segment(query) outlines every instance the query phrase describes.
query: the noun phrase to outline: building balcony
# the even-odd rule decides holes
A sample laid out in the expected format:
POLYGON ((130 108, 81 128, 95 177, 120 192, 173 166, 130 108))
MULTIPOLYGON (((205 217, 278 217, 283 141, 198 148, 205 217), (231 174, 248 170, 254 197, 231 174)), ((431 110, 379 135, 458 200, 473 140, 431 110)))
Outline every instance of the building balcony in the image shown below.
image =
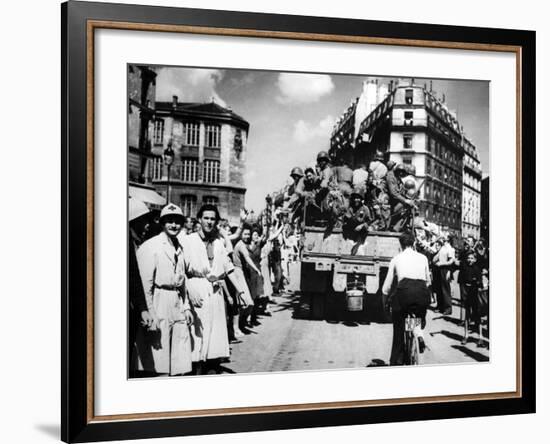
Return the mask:
POLYGON ((481 181, 482 171, 480 167, 469 164, 465 162, 463 164, 464 169, 471 171, 469 172, 479 178, 480 182, 481 181))
POLYGON ((181 157, 198 157, 199 155, 199 147, 197 146, 192 146, 182 145, 180 149, 180 153, 181 157))
POLYGON ((220 159, 221 155, 221 148, 205 147, 204 150, 204 157, 207 158, 216 159, 220 159))
POLYGON ((408 130, 415 127, 426 128, 427 124, 427 118, 415 118, 411 119, 397 118, 392 118, 392 127, 402 127, 408 130))
POLYGON ((462 149, 460 143, 460 139, 453 135, 452 130, 439 127, 431 119, 427 119, 427 128, 453 145, 462 149))
MULTIPOLYGON (((220 184, 222 177, 219 160, 206 160, 201 163, 196 159, 184 159, 180 162, 172 165, 170 169, 170 181, 174 183, 189 184, 206 184, 213 185, 220 184)), ((155 158, 151 163, 149 169, 149 176, 155 182, 166 182, 168 179, 167 169, 160 158, 155 158)))

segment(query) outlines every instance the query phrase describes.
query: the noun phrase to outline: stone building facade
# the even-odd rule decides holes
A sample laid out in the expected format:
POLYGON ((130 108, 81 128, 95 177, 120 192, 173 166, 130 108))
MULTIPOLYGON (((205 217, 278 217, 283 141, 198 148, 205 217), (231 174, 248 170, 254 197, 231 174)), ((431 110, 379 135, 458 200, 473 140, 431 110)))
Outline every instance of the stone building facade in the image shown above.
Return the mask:
POLYGON ((127 148, 128 162, 128 196, 141 200, 152 210, 160 210, 166 203, 165 198, 156 193, 149 174, 150 166, 155 156, 152 151, 151 134, 154 126, 155 112, 156 80, 157 75, 154 67, 142 65, 128 65, 127 79, 128 83, 127 148))
MULTIPOLYGON (((463 225, 462 218, 464 160, 464 135, 454 112, 448 109, 443 98, 439 99, 426 85, 421 86, 414 83, 402 84, 391 82, 382 85, 372 79, 363 82, 363 90, 360 97, 352 103, 337 122, 331 136, 331 156, 342 159, 353 167, 361 163, 368 164, 373 158, 377 150, 384 152, 386 159, 409 165, 422 185, 419 194, 420 216, 437 225, 441 231, 462 234, 463 225)), ((468 149, 477 160, 474 145, 468 142, 468 149)))
POLYGON ((464 138, 463 143, 464 148, 463 173, 463 193, 462 210, 463 214, 462 223, 462 232, 463 236, 472 236, 477 240, 480 236, 481 212, 481 192, 482 172, 479 158, 475 147, 468 139, 464 138))
POLYGON ((485 239, 487 245, 489 245, 489 227, 490 219, 489 221, 490 199, 490 181, 489 177, 484 177, 481 182, 481 205, 480 228, 480 234, 481 238, 485 239))
POLYGON ((170 201, 181 206, 183 213, 194 217, 202 203, 212 203, 217 205, 223 218, 227 218, 231 224, 238 224, 240 209, 244 207, 246 161, 249 123, 229 109, 214 102, 208 103, 180 103, 175 95, 172 102, 157 102, 155 106, 155 118, 151 133, 152 151, 155 156, 150 165, 149 175, 153 184, 159 193, 166 196, 168 186, 168 169, 163 165, 162 154, 170 145, 175 153, 175 159, 170 171, 170 201))
POLYGON ((151 151, 150 136, 149 136, 154 118, 155 109, 156 79, 156 73, 153 68, 142 65, 128 65, 128 166, 129 182, 133 184, 146 184, 147 180, 147 164, 152 155, 151 151))

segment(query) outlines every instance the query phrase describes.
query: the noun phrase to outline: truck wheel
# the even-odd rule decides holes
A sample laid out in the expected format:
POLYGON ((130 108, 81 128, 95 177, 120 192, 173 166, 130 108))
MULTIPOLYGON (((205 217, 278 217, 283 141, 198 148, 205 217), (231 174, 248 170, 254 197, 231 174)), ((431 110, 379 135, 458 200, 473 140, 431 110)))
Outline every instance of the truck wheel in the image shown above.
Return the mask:
POLYGON ((311 311, 311 318, 317 320, 324 319, 325 315, 326 295, 322 293, 313 293, 311 299, 311 305, 310 303, 311 311))

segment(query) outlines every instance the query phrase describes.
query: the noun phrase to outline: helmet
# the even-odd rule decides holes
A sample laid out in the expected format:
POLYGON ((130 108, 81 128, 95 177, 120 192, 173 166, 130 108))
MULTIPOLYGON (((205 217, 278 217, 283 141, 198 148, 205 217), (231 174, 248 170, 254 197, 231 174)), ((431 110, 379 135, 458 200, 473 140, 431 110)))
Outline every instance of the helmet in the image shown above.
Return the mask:
POLYGON ((296 176, 303 177, 304 175, 303 170, 299 167, 296 167, 292 168, 290 175, 291 176, 298 175, 296 176))
POLYGON ((386 165, 388 169, 388 170, 392 170, 395 167, 396 163, 395 161, 391 160, 389 160, 386 165))
POLYGON ((416 174, 416 170, 415 166, 411 164, 406 164, 405 167, 407 171, 410 175, 415 176, 416 174))
POLYGON ((167 204, 162 210, 160 214, 160 220, 162 223, 162 219, 167 216, 177 216, 181 217, 183 223, 184 216, 182 211, 180 207, 172 203, 167 204))
POLYGON ((374 157, 374 160, 384 161, 384 153, 382 151, 378 150, 377 150, 374 157))
POLYGON ((329 161, 331 159, 326 151, 320 151, 317 156, 317 161, 325 159, 325 160, 329 161))
POLYGON ((130 222, 137 219, 142 216, 149 213, 150 211, 144 202, 138 199, 131 197, 129 199, 129 220, 130 222))
POLYGON ((394 169, 395 173, 409 174, 408 173, 406 166, 403 164, 397 164, 394 169))
POLYGON ((353 200, 355 198, 360 198, 362 201, 363 197, 360 193, 356 192, 352 192, 350 195, 350 200, 353 200))
POLYGON ((416 188, 416 181, 411 175, 407 176, 403 179, 403 184, 405 188, 405 189, 409 190, 410 189, 415 190, 416 188))

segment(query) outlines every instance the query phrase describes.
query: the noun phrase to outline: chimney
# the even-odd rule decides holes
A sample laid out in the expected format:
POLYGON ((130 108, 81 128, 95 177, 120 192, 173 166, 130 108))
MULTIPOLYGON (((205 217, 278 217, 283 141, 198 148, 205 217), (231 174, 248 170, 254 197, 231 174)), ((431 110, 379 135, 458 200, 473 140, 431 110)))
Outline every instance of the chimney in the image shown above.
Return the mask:
POLYGON ((177 95, 173 95, 172 100, 172 106, 175 110, 176 109, 178 102, 178 97, 177 95))

